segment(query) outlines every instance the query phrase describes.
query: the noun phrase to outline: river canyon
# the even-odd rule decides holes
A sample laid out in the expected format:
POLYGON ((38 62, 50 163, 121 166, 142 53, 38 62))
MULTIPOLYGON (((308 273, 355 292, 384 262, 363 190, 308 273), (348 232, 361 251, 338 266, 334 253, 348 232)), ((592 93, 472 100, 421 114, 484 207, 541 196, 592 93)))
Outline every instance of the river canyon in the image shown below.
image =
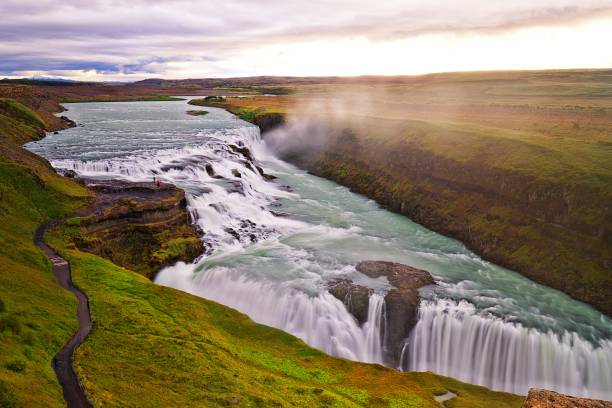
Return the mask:
POLYGON ((186 102, 67 103, 67 115, 80 125, 28 144, 26 148, 47 158, 58 171, 74 171, 80 177, 147 182, 155 177, 184 189, 193 221, 198 224, 205 250, 194 263, 180 263, 159 271, 154 282, 210 299, 242 311, 258 322, 285 330, 328 354, 365 362, 383 364, 386 310, 384 296, 392 287, 387 279, 367 277, 354 267, 364 260, 392 261, 429 271, 437 283, 420 289, 421 300, 416 324, 397 347, 402 351, 394 367, 401 370, 431 371, 495 389, 525 395, 530 387, 547 388, 572 395, 612 400, 612 321, 600 312, 555 290, 532 282, 519 274, 482 260, 459 242, 428 230, 404 217, 380 208, 376 203, 330 181, 311 175, 277 158, 262 139, 258 128, 221 109, 211 108, 206 116, 188 116, 186 102), (361 324, 341 301, 328 292, 331 284, 343 278, 370 289, 367 317, 361 324))

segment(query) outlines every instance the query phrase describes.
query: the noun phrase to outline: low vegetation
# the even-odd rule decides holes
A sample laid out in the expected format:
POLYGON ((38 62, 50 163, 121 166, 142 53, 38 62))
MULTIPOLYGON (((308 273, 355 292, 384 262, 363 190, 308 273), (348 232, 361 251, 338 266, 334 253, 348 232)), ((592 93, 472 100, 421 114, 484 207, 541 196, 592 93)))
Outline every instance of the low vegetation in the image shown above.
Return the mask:
POLYGON ((76 302, 73 296, 60 288, 51 272, 51 265, 33 243, 33 236, 39 225, 52 218, 56 218, 73 211, 88 201, 89 193, 79 184, 56 175, 45 161, 22 150, 18 144, 38 137, 44 128, 39 115, 18 102, 4 100, 0 109, 0 250, 0 353, 0 407, 38 406, 63 406, 63 396, 50 363, 54 355, 76 329, 75 309, 76 302))
POLYGON ((204 116, 208 114, 210 112, 203 110, 191 110, 187 111, 187 114, 193 116, 204 116))

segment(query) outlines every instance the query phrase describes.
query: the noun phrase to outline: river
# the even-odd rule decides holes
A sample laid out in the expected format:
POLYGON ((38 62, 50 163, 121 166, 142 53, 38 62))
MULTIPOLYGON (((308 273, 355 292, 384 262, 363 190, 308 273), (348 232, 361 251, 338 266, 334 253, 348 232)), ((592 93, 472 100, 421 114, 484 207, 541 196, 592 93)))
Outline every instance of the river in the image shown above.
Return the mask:
POLYGON ((258 128, 220 109, 208 108, 208 116, 187 116, 187 102, 68 103, 68 116, 80 125, 28 144, 26 148, 47 158, 55 168, 74 171, 89 178, 118 178, 134 181, 151 181, 155 176, 186 190, 190 212, 202 231, 206 252, 193 264, 180 263, 160 271, 155 281, 230 306, 247 314, 255 321, 284 330, 330 354, 364 362, 382 363, 380 327, 384 312, 383 296, 389 285, 385 279, 371 279, 357 272, 353 265, 362 260, 391 260, 427 270, 435 277, 437 285, 423 289, 418 324, 406 338, 399 370, 433 371, 494 389, 525 395, 529 387, 548 388, 573 395, 612 400, 612 321, 594 309, 555 290, 533 282, 515 272, 482 260, 459 242, 429 230, 403 217, 380 208, 376 203, 337 184, 309 174, 275 157, 261 140, 258 128), (373 288, 367 321, 361 327, 341 303, 326 290, 328 282, 344 277, 373 288), (257 163, 277 180, 267 181, 254 166, 245 164, 244 147, 248 148, 257 163))

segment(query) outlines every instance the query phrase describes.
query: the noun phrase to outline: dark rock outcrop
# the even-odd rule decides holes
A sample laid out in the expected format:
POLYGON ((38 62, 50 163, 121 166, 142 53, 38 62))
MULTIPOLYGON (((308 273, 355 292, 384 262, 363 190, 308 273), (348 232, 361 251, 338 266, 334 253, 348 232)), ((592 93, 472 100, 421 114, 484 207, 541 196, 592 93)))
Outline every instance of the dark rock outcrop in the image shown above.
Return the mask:
POLYGON ((285 115, 281 113, 271 112, 267 112, 255 116, 252 122, 259 127, 262 134, 278 128, 286 123, 285 115))
POLYGON ((96 194, 96 201, 83 212, 80 224, 80 235, 74 239, 76 246, 83 250, 97 254, 110 260, 117 264, 140 273, 150 278, 160 269, 181 260, 190 261, 203 253, 203 245, 197 234, 196 227, 192 224, 187 210, 184 192, 172 185, 163 183, 158 187, 152 183, 133 183, 115 180, 105 181, 84 180, 85 184, 96 194))
POLYGON ((70 119, 66 116, 60 116, 61 121, 64 123, 65 127, 72 128, 70 127, 75 127, 77 126, 76 122, 70 119))
POLYGON ((367 321, 368 315, 369 298, 372 293, 371 289, 361 286, 355 284, 349 280, 343 279, 333 283, 329 290, 332 295, 343 302, 350 313, 356 318, 360 325, 361 325, 367 321))
POLYGON ((533 388, 530 389, 527 397, 522 406, 522 408, 612 408, 612 401, 606 401, 574 397, 547 390, 533 388))
MULTIPOLYGON (((373 278, 386 277, 393 288, 385 294, 385 320, 383 329, 384 353, 385 364, 396 367, 399 362, 403 341, 408 335, 416 323, 418 309, 420 301, 419 289, 424 286, 434 284, 432 276, 426 271, 397 263, 382 261, 364 261, 355 266, 357 270, 367 276, 373 278)), ((331 294, 345 303, 349 311, 362 325, 367 319, 369 298, 372 293, 371 289, 353 283, 347 280, 340 280, 333 283, 329 289, 331 294)))

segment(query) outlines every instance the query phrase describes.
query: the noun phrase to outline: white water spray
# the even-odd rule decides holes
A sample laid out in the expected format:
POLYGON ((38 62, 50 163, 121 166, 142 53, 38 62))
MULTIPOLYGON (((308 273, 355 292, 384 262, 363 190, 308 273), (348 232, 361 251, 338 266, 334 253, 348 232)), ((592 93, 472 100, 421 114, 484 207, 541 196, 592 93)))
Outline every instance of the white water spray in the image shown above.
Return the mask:
POLYGON ((253 279, 235 270, 219 267, 209 269, 193 275, 193 267, 180 263, 175 266, 165 269, 155 282, 178 288, 234 308, 245 313, 257 322, 281 329, 300 338, 310 345, 332 355, 363 362, 382 363, 381 330, 384 297, 375 293, 370 297, 367 321, 360 327, 353 316, 348 312, 345 305, 325 290, 314 296, 293 288, 285 283, 274 283, 253 279))
POLYGON ((473 305, 465 301, 457 302, 441 300, 435 302, 425 301, 421 304, 418 321, 402 354, 402 367, 412 371, 431 371, 490 388, 525 395, 530 387, 553 389, 564 393, 602 399, 612 399, 612 341, 605 340, 597 347, 574 333, 567 332, 561 337, 550 331, 545 333, 516 324, 508 323, 496 318, 487 318, 477 315, 473 305))

